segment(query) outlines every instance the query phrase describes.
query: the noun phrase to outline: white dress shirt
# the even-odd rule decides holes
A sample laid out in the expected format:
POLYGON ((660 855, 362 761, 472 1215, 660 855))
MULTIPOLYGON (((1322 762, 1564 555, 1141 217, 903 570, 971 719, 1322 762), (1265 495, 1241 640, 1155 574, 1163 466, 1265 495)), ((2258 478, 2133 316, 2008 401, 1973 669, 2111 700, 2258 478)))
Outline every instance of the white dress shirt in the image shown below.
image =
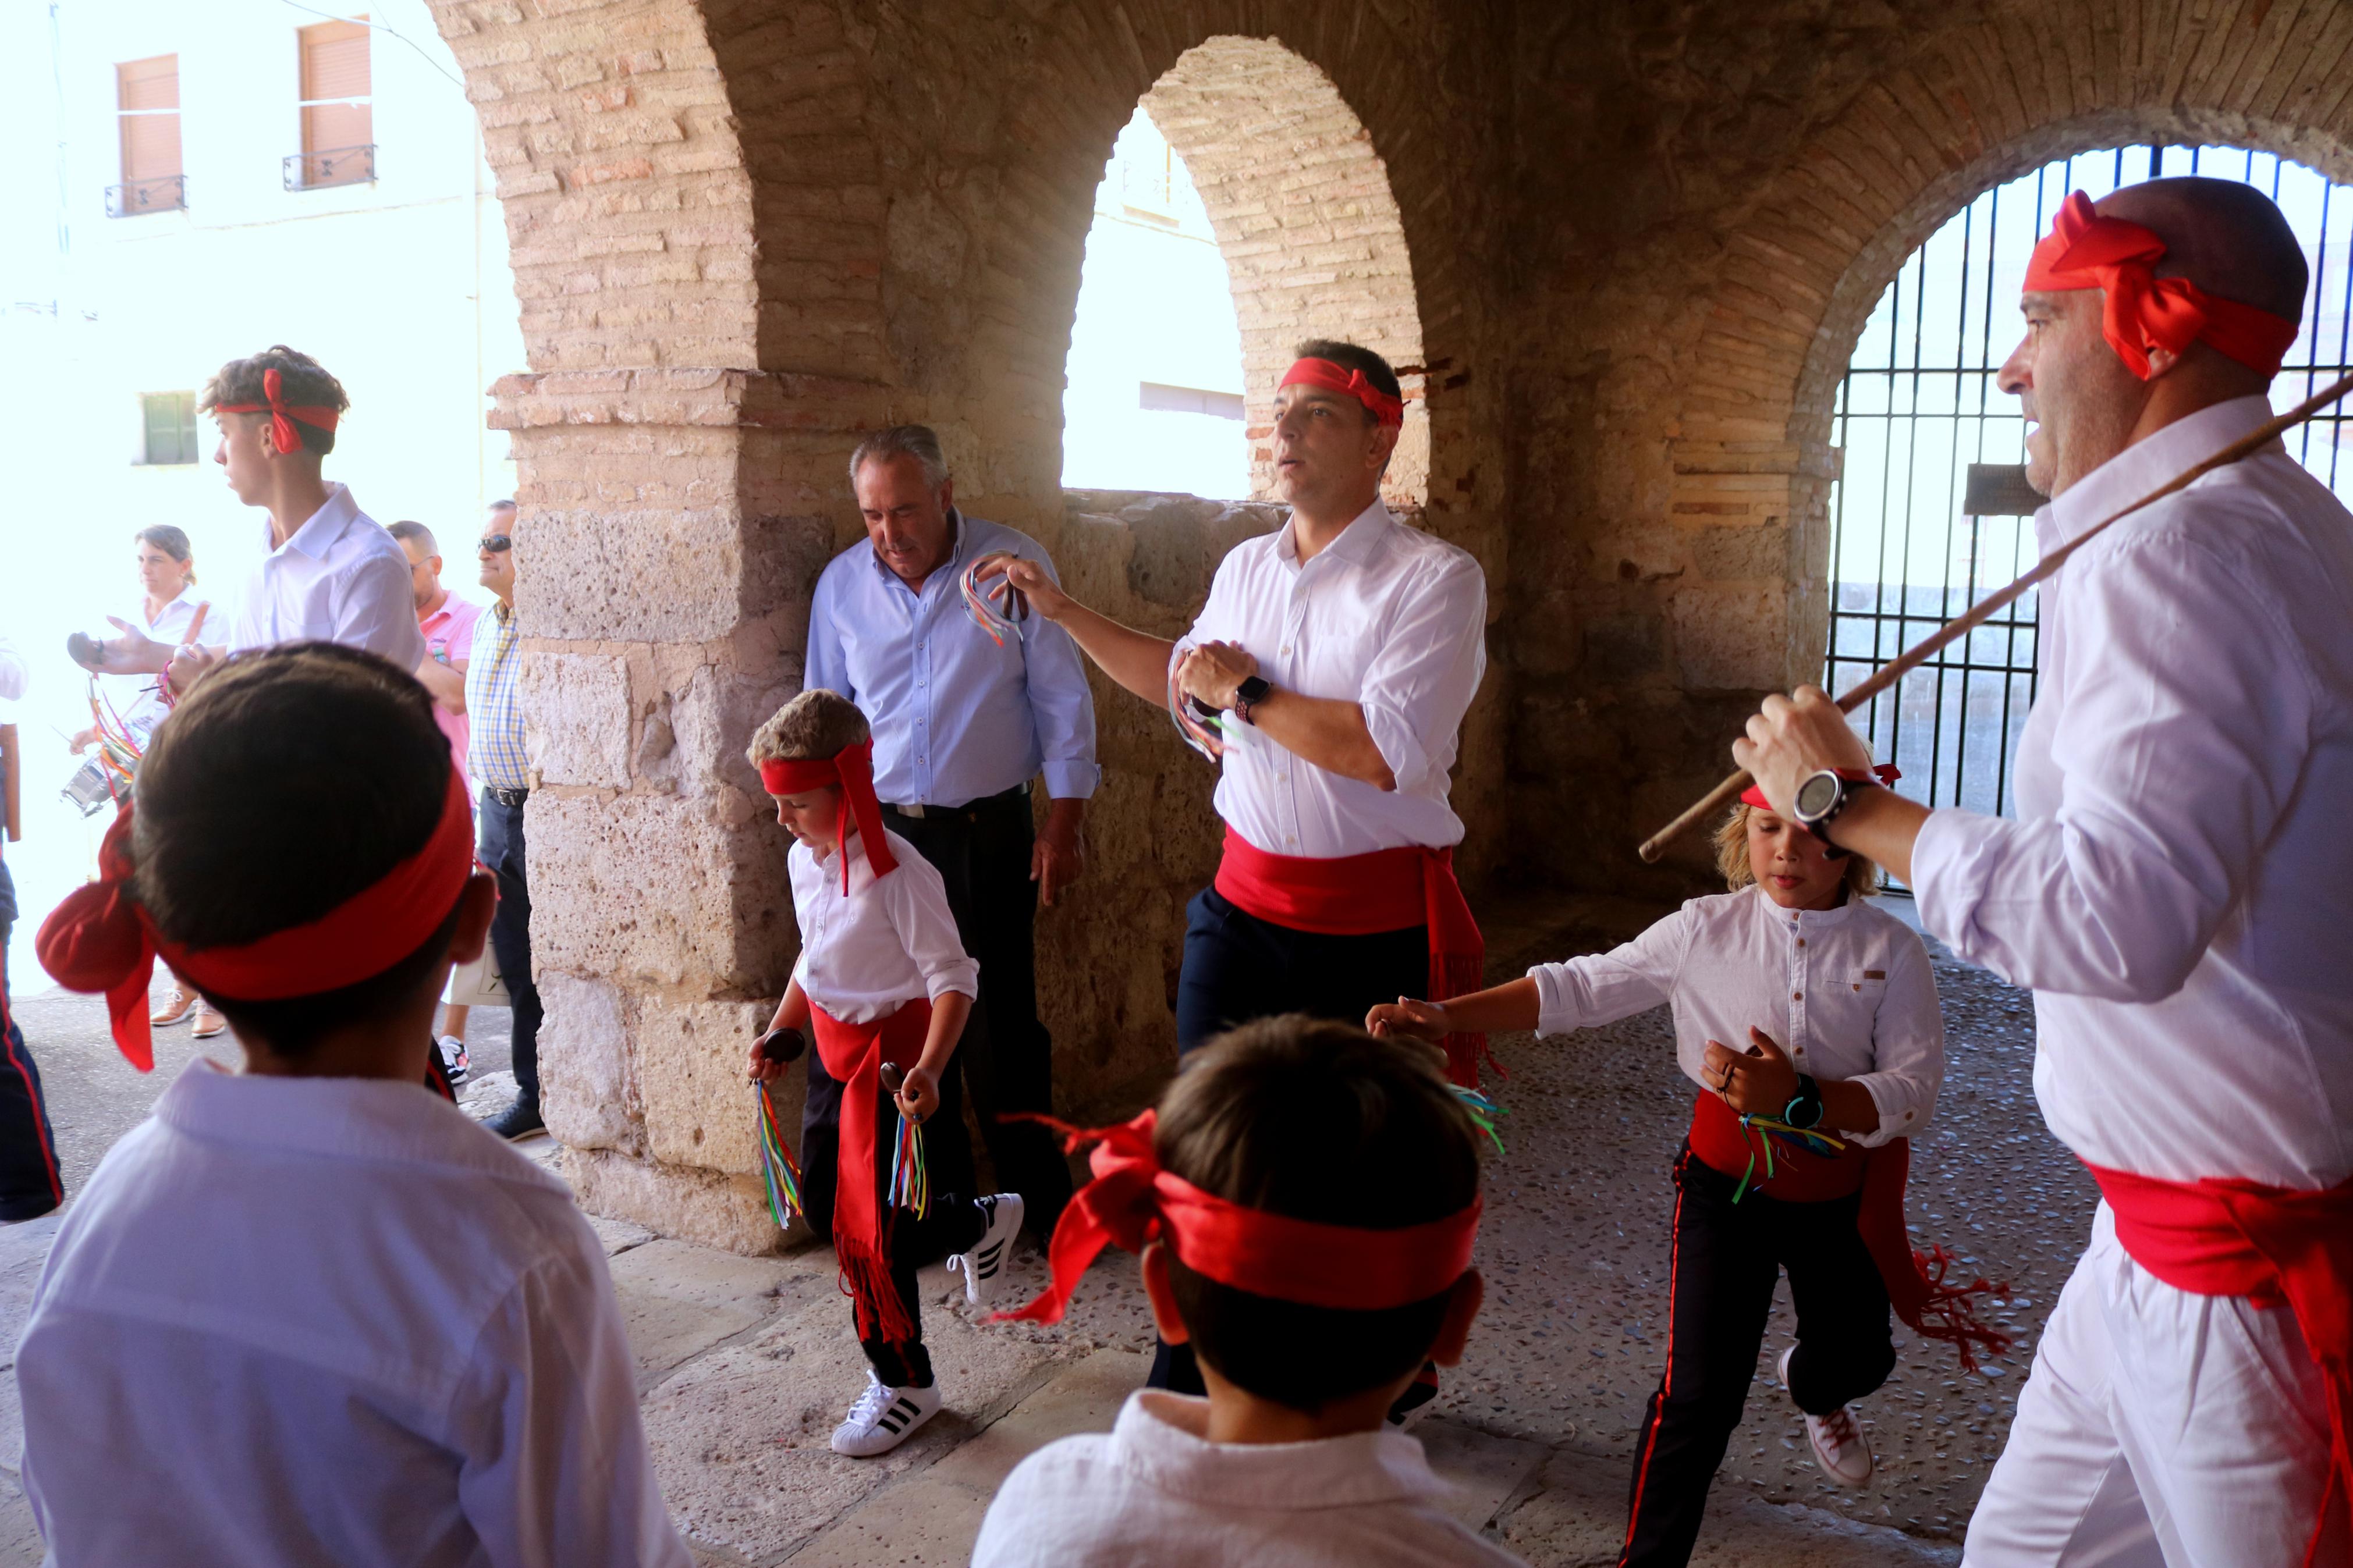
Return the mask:
MULTIPOLYGON (((1924 923, 1957 952, 2037 993, 2036 1097, 2054 1135, 2090 1163, 2171 1181, 2230 1176, 2292 1189, 2330 1186, 2353 1174, 2353 516, 2299 465, 2276 447, 2218 471, 2115 526, 2071 559, 2042 592, 2039 693, 2018 747, 2016 821, 1938 810, 1921 827, 1912 866, 1924 923)), ((2217 405, 2163 428, 2076 483, 2036 517, 2044 552, 2255 427, 2271 414, 2263 397, 2217 405)))
POLYGON ((1377 500, 1303 567, 1291 525, 1238 544, 1219 564, 1203 610, 1175 654, 1212 640, 1237 643, 1256 658, 1261 676, 1282 690, 1362 704, 1370 736, 1396 780, 1393 792, 1304 763, 1254 727, 1229 720, 1224 726, 1226 750, 1214 805, 1221 817, 1256 848, 1281 856, 1341 858, 1412 844, 1441 848, 1461 842, 1464 828, 1447 800, 1461 721, 1485 669, 1485 584, 1476 560, 1461 549, 1398 522, 1377 500))
POLYGON ((23 1484, 56 1566, 169 1563, 176 1568, 690 1568, 691 1557, 665 1512, 639 1423, 633 1365, 601 1247, 565 1186, 419 1085, 346 1079, 233 1076, 200 1058, 167 1089, 151 1118, 114 1145, 67 1215, 45 1268, 16 1358, 25 1430, 23 1484))
POLYGON ((1680 1068, 1704 1089, 1717 1087, 1702 1070, 1710 1040, 1746 1052, 1750 1026, 1760 1028, 1786 1050, 1799 1070, 1820 1079, 1860 1081, 1878 1111, 1879 1128, 1869 1134, 1840 1134, 1868 1148, 1922 1131, 1931 1119, 1942 1079, 1944 1035, 1938 996, 1925 945, 1903 921, 1851 894, 1843 906, 1826 911, 1784 910, 1754 884, 1736 892, 1696 899, 1613 951, 1530 969, 1540 998, 1538 1034, 1550 1035, 1608 1023, 1668 1002, 1672 1005, 1680 1068))
POLYGON ((1208 1442, 1208 1401, 1145 1389, 1129 1395, 1111 1433, 1066 1436, 1027 1457, 1003 1483, 984 1519, 972 1560, 974 1568, 1125 1568, 1148 1563, 1177 1568, 1380 1568, 1451 1564, 1472 1568, 1525 1568, 1522 1560, 1481 1538, 1437 1505, 1452 1488, 1430 1470, 1419 1439, 1391 1429, 1303 1442, 1243 1445, 1208 1442))
POLYGON ((811 605, 804 687, 834 690, 856 702, 873 728, 873 778, 880 799, 898 805, 960 805, 1025 784, 1042 772, 1051 797, 1088 798, 1099 784, 1094 713, 1084 667, 1075 643, 1062 627, 1035 616, 1000 647, 970 618, 959 582, 972 562, 996 552, 1036 562, 1054 579, 1053 563, 1034 541, 1016 530, 950 510, 954 537, 949 559, 925 579, 919 595, 890 570, 863 540, 836 558, 820 575, 811 605))
MULTIPOLYGON (((155 674, 101 676, 101 685, 116 713, 142 742, 170 710, 159 696, 162 678, 155 674)), ((143 595, 126 620, 151 640, 174 647, 187 641, 201 599, 185 588, 151 618, 146 613, 143 595)), ((208 612, 206 625, 215 625, 208 612)))
POLYGON ((28 684, 26 665, 6 637, 0 636, 0 701, 13 702, 22 700, 28 684))
POLYGON ((839 851, 819 859, 806 844, 796 843, 787 858, 803 947, 793 974, 812 1004, 843 1023, 864 1023, 886 1016, 919 996, 934 1000, 951 991, 976 997, 978 966, 962 945, 940 874, 906 839, 884 829, 898 869, 879 880, 873 875, 859 835, 849 837, 849 892, 844 893, 839 851))
MULTIPOLYGON (((413 671, 427 654, 417 627, 409 565, 398 542, 357 508, 347 487, 331 483, 327 502, 263 561, 247 587, 227 642, 230 653, 300 640, 326 640, 379 654, 406 671, 413 671)), ((269 524, 264 521, 264 543, 268 543, 269 524)))

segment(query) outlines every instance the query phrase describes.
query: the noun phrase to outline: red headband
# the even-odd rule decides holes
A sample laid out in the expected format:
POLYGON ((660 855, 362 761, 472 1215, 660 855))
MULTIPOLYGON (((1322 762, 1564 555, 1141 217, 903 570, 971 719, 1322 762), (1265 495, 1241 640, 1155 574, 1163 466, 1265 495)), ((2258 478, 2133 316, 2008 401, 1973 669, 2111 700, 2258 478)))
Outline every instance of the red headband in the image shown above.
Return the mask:
POLYGON ((1066 1134, 1071 1151, 1093 1141, 1092 1180, 1073 1196, 1058 1224, 1050 1248, 1051 1284, 1026 1308, 996 1316, 1049 1323, 1060 1321, 1080 1277, 1107 1244, 1135 1252, 1151 1240, 1164 1240, 1187 1267, 1210 1279, 1253 1294, 1318 1308, 1371 1310, 1401 1307, 1443 1293, 1469 1269, 1482 1201, 1440 1220, 1399 1229, 1369 1229, 1315 1223, 1240 1205, 1209 1194, 1161 1168, 1155 1151, 1155 1111, 1148 1110, 1126 1124, 1086 1132, 1030 1115, 1066 1134))
POLYGON ((1296 360, 1277 385, 1308 384, 1336 392, 1356 399, 1375 416, 1379 426, 1401 426, 1404 401, 1382 393, 1370 383, 1360 370, 1346 368, 1331 360, 1311 357, 1296 360))
MULTIPOLYGON (((1875 778, 1880 784, 1891 787, 1902 775, 1896 765, 1892 763, 1874 764, 1867 773, 1860 770, 1843 769, 1833 770, 1842 778, 1853 782, 1862 782, 1866 777, 1875 778)), ((1768 811, 1772 808, 1760 785, 1753 784, 1739 796, 1740 804, 1768 811)))
POLYGON ((763 761, 758 766, 765 788, 774 796, 799 793, 828 785, 838 785, 843 793, 837 816, 837 852, 841 858, 844 893, 848 893, 849 872, 845 821, 854 821, 864 844, 866 858, 877 879, 896 870, 898 864, 887 842, 871 779, 871 736, 830 758, 763 761))
POLYGON ((2127 367, 2143 381, 2151 376, 2148 351, 2160 348, 2178 353, 2200 340, 2226 356, 2267 376, 2275 375, 2300 331, 2299 322, 2242 302, 2208 294, 2184 278, 2154 279, 2151 265, 2168 252, 2163 239, 2145 226, 2097 215, 2087 195, 2071 192, 2056 216, 2052 231, 2034 248, 2023 288, 2039 291, 2105 290, 2104 335, 2127 367))
POLYGON ((240 945, 193 950, 164 940, 131 891, 133 801, 125 801, 100 847, 100 879, 71 892, 45 921, 37 938, 37 955, 48 973, 68 990, 107 994, 113 1037, 127 1058, 142 1072, 153 1067, 146 994, 157 955, 201 991, 245 1002, 277 1001, 339 989, 382 973, 414 952, 448 919, 473 868, 470 792, 452 767, 440 819, 425 847, 324 916, 240 945))
POLYGON ((332 433, 336 427, 340 417, 338 410, 323 405, 289 405, 282 401, 282 374, 275 368, 265 370, 263 376, 265 403, 214 405, 216 413, 252 413, 267 411, 272 415, 272 435, 279 451, 292 452, 300 440, 290 421, 302 423, 332 433))

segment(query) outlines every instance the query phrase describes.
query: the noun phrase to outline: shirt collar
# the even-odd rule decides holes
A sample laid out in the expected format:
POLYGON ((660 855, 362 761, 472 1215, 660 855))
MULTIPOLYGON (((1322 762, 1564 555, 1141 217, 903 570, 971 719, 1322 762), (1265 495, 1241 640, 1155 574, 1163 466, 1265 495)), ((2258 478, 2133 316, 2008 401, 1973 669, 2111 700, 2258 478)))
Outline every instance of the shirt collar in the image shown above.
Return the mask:
POLYGON ((2078 481, 2038 512, 2035 524, 2042 551, 2046 554, 2254 430, 2274 415, 2267 396, 2253 395, 2210 405, 2170 424, 2129 447, 2078 481))
MULTIPOLYGON (((348 488, 337 482, 327 485, 328 499, 288 540, 284 548, 297 550, 314 560, 323 561, 329 550, 339 540, 358 514, 348 488)), ((269 528, 265 521, 265 539, 269 528)))
MULTIPOLYGON (((1377 498, 1359 514, 1315 558, 1328 557, 1352 563, 1364 563, 1394 520, 1384 502, 1377 498)), ((1293 523, 1287 520, 1276 541, 1278 557, 1295 570, 1300 569, 1293 523)))
POLYGON ((189 1064, 158 1100, 153 1113, 164 1125, 191 1137, 250 1148, 343 1160, 432 1161, 462 1164, 566 1191, 560 1181, 490 1137, 462 1111, 422 1085, 372 1079, 269 1077, 234 1073, 201 1056, 189 1064))
POLYGON ((1413 1501, 1444 1495, 1453 1489, 1430 1470, 1419 1440, 1392 1429, 1287 1444, 1222 1444, 1207 1441, 1208 1400, 1145 1389, 1131 1394, 1116 1420, 1112 1441, 1120 1463, 1163 1492, 1208 1504, 1303 1511, 1413 1501))
POLYGON ((1752 896, 1760 913, 1776 924, 1789 928, 1814 931, 1834 928, 1851 922, 1866 901, 1862 896, 1850 889, 1843 904, 1829 910, 1788 910, 1776 903, 1761 885, 1753 883, 1744 891, 1752 896))

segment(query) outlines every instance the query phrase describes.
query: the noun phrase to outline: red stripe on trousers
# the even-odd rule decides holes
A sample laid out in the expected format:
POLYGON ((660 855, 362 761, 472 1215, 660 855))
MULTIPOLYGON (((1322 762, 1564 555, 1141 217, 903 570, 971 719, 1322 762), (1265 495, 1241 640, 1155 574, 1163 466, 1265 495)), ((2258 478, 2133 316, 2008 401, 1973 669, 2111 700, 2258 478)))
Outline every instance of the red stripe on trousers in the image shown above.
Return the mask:
POLYGON ((1641 1468, 1638 1472, 1627 1532, 1620 1561, 1622 1565, 1630 1548, 1639 1519, 1651 1459, 1654 1457, 1656 1438, 1663 1419, 1664 1406, 1671 1393, 1674 1347, 1673 1313, 1680 1259, 1680 1221, 1684 1194, 1678 1179, 1676 1203, 1671 1223, 1671 1258, 1667 1361, 1650 1427, 1645 1438, 1641 1468))

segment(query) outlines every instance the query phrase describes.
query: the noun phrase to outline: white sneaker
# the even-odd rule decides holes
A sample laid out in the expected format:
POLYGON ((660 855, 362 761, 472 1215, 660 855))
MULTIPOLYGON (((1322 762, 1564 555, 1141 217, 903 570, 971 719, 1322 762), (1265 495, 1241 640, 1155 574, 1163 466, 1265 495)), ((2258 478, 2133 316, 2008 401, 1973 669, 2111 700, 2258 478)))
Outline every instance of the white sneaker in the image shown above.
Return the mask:
POLYGON ((870 1370, 868 1384, 829 1441, 833 1451, 851 1458, 876 1457, 891 1451, 942 1408, 937 1386, 919 1388, 882 1385, 870 1370))
POLYGON ((1026 1202, 1018 1194, 1000 1194, 972 1200, 987 1219, 983 1234, 969 1250, 950 1256, 945 1264, 952 1272, 960 1268, 964 1275, 967 1302, 976 1306, 986 1305, 993 1297, 1004 1271, 1012 1242, 1021 1229, 1026 1202))
MULTIPOLYGON (((1801 1412, 1818 1468, 1840 1485, 1857 1488, 1866 1485, 1873 1476, 1873 1457, 1850 1406, 1841 1406, 1826 1417, 1801 1412)), ((1788 1367, 1795 1347, 1786 1348, 1778 1363, 1778 1374, 1786 1390, 1788 1385, 1788 1367)))
POLYGON ((470 1074, 470 1057, 464 1041, 449 1036, 440 1036, 437 1042, 447 1077, 453 1088, 467 1081, 470 1074))

